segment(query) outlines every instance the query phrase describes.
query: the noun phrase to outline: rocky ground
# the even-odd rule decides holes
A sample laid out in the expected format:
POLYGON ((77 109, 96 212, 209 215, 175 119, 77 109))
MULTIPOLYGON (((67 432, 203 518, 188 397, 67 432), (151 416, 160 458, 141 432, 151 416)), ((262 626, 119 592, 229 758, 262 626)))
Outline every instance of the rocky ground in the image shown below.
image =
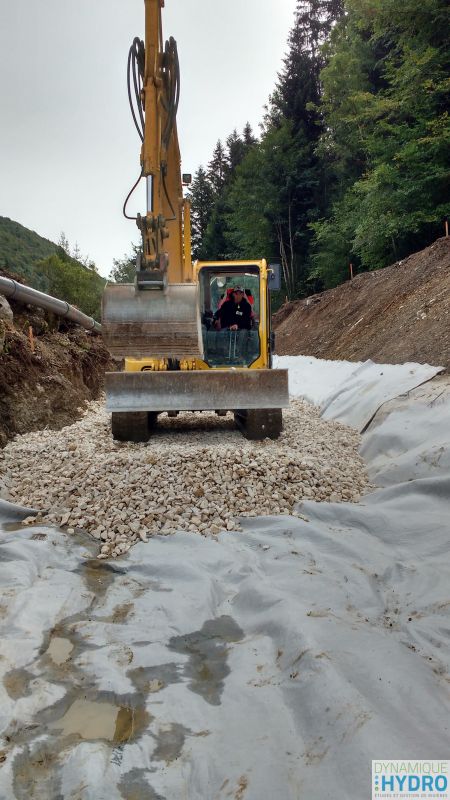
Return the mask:
POLYGON ((87 531, 100 542, 100 558, 115 557, 127 551, 132 544, 155 534, 170 534, 182 529, 213 537, 223 530, 237 530, 239 517, 298 513, 295 506, 304 498, 320 501, 358 501, 368 485, 364 463, 358 454, 359 434, 348 427, 321 419, 318 409, 304 402, 292 401, 289 411, 284 412, 284 429, 279 441, 248 442, 235 428, 233 417, 219 418, 212 414, 182 414, 175 420, 162 416, 153 438, 146 444, 117 443, 112 440, 109 417, 102 402, 91 403, 81 420, 57 432, 49 430, 19 436, 0 452, 0 471, 5 475, 11 501, 41 510, 38 519, 64 526, 71 532, 80 529, 87 531))
POLYGON ((8 301, 0 295, 0 447, 17 434, 48 427, 58 428, 71 423, 79 417, 87 401, 98 397, 103 388, 105 370, 113 368, 108 352, 103 345, 101 337, 69 324, 39 309, 8 301), (30 341, 30 327, 33 332, 30 341))
POLYGON ((379 363, 404 363, 409 361, 450 367, 450 237, 440 239, 433 245, 385 269, 362 274, 336 288, 305 299, 286 304, 275 316, 276 350, 279 355, 311 355, 319 358, 357 361, 371 359, 379 363))

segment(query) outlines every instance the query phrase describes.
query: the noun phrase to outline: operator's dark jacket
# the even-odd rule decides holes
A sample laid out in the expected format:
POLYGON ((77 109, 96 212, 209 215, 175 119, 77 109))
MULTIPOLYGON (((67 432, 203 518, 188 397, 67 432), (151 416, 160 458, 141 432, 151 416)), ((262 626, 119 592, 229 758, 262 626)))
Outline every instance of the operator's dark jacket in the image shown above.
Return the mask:
POLYGON ((239 329, 251 329, 251 307, 247 300, 243 299, 240 303, 235 303, 233 299, 224 302, 215 315, 216 319, 220 319, 221 329, 228 328, 233 325, 238 325, 239 329))

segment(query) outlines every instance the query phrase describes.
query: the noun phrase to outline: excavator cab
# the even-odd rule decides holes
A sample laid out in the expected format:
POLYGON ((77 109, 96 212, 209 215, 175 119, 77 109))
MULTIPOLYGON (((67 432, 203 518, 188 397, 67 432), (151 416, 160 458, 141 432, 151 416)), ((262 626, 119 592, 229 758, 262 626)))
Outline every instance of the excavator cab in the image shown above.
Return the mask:
POLYGON ((159 414, 167 411, 171 417, 182 411, 215 411, 219 413, 233 412, 237 425, 248 439, 278 438, 282 428, 282 408, 289 405, 287 371, 271 369, 272 353, 272 339, 270 323, 270 284, 272 269, 262 260, 253 262, 197 262, 194 266, 195 284, 198 290, 195 308, 200 322, 200 356, 181 358, 154 358, 154 343, 147 342, 147 357, 137 358, 130 347, 122 372, 106 373, 107 408, 112 412, 112 429, 115 438, 138 441, 147 440, 159 414), (216 325, 220 304, 232 295, 236 285, 244 290, 249 327, 235 330, 223 329, 216 325))
POLYGON ((261 320, 261 290, 260 269, 257 264, 248 264, 232 266, 218 263, 210 266, 203 266, 198 272, 200 294, 201 322, 203 353, 203 363, 210 368, 250 368, 261 356, 261 343, 265 331, 260 330, 261 320), (243 288, 243 293, 240 306, 245 306, 244 313, 245 323, 236 330, 230 330, 230 326, 221 323, 221 310, 224 303, 234 303, 234 291, 236 287, 243 288))

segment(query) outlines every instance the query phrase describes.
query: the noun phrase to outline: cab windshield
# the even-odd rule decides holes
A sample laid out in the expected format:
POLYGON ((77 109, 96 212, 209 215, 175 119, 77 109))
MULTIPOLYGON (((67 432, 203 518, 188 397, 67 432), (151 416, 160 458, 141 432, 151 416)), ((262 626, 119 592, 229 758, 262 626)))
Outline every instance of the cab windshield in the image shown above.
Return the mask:
POLYGON ((260 355, 259 323, 260 319, 260 279, 258 266, 245 266, 227 270, 216 268, 205 268, 200 271, 199 277, 202 331, 204 350, 204 360, 210 366, 250 366, 260 355))

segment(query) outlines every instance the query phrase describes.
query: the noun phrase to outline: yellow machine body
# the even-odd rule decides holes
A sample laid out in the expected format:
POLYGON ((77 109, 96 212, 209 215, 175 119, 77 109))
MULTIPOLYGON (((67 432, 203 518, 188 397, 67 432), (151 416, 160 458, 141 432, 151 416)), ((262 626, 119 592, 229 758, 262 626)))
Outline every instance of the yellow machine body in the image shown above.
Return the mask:
MULTIPOLYGON (((269 270, 265 260, 255 260, 257 261, 195 262, 194 267, 194 277, 198 282, 205 270, 212 269, 226 273, 236 269, 240 271, 250 266, 258 268, 259 274, 259 314, 257 319, 260 348, 259 355, 249 364, 244 366, 232 365, 234 369, 268 369, 271 365, 270 338, 270 298, 268 286, 269 282, 269 270)), ((144 371, 167 371, 170 367, 169 359, 163 358, 137 358, 129 357, 125 359, 124 369, 131 372, 144 371)), ((180 360, 179 369, 183 371, 218 369, 228 369, 230 365, 226 363, 212 367, 202 358, 185 358, 180 360)), ((200 318, 202 309, 200 308, 199 312, 200 318)))
POLYGON ((165 0, 145 0, 145 43, 136 38, 130 50, 128 66, 129 87, 134 86, 137 106, 132 115, 142 141, 141 156, 141 176, 147 180, 147 213, 136 218, 142 237, 142 252, 138 258, 135 284, 109 284, 104 291, 102 316, 103 340, 113 356, 124 360, 124 371, 106 374, 107 409, 112 412, 113 435, 119 439, 141 441, 148 438, 149 427, 159 413, 213 409, 219 412, 234 411, 237 423, 250 438, 276 437, 281 429, 281 409, 289 404, 287 370, 271 370, 272 340, 270 328, 270 270, 264 260, 192 263, 189 202, 184 198, 176 120, 179 92, 179 69, 176 42, 171 38, 163 45, 161 13, 165 0), (247 330, 221 329, 216 320, 219 305, 236 285, 243 286, 252 302, 251 328, 247 330), (130 63, 134 74, 130 81, 130 63))

